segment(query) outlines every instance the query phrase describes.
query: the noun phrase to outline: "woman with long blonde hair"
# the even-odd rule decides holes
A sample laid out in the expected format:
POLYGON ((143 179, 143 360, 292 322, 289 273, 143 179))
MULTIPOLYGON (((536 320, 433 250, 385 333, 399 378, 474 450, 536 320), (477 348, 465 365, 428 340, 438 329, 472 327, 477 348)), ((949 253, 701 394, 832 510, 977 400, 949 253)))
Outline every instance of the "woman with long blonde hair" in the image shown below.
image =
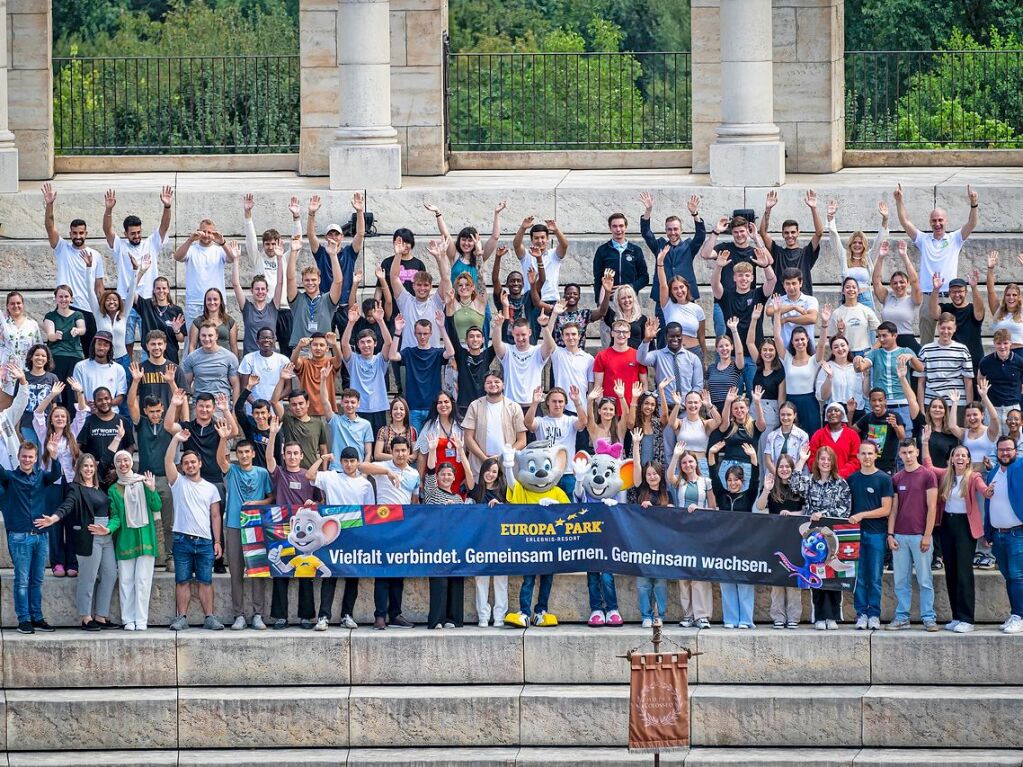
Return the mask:
POLYGON ((865 233, 859 230, 850 235, 847 245, 843 246, 842 240, 837 227, 836 214, 839 207, 837 200, 829 200, 827 206, 827 216, 829 239, 832 249, 839 259, 842 278, 851 277, 855 279, 859 288, 858 302, 873 310, 875 306, 872 291, 872 277, 874 269, 873 259, 876 255, 881 243, 887 240, 889 236, 888 222, 889 212, 887 204, 884 200, 878 202, 878 211, 881 217, 881 222, 877 234, 869 245, 865 233))
MULTIPOLYGON (((987 276, 986 280, 988 300, 993 316, 992 332, 1003 328, 1009 331, 1013 350, 1023 348, 1023 297, 1020 286, 1014 283, 1009 284, 1004 288, 1000 302, 995 287, 995 271, 997 267, 999 255, 997 251, 992 251, 987 258, 987 276)), ((1018 260, 1023 265, 1023 255, 1019 255, 1018 260)))
POLYGON ((608 331, 617 319, 630 323, 630 336, 627 344, 632 348, 638 349, 643 340, 645 327, 647 319, 640 309, 636 293, 631 285, 619 285, 615 291, 609 307, 603 319, 608 331))

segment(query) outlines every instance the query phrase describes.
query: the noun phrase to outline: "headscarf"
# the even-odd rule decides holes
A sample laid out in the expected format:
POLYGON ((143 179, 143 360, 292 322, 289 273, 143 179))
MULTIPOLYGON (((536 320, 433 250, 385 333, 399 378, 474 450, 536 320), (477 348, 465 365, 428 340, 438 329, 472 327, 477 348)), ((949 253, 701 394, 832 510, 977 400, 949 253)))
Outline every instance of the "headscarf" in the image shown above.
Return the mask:
POLYGON ((149 523, 148 509, 145 492, 144 477, 132 470, 122 473, 118 467, 118 459, 123 455, 131 461, 132 457, 128 451, 120 450, 114 455, 114 464, 117 475, 117 483, 123 492, 126 523, 128 528, 143 528, 149 523))

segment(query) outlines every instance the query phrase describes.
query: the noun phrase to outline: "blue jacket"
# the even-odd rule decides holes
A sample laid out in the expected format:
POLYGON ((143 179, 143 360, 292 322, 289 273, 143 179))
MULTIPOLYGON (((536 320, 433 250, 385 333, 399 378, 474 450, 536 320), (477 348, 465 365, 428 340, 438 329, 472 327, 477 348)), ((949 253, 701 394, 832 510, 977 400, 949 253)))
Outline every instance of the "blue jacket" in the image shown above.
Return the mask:
POLYGON ((593 265, 594 285, 594 301, 599 303, 602 278, 606 269, 611 269, 615 274, 615 286, 628 284, 632 286, 638 295, 641 289, 647 286, 650 282, 648 268, 641 249, 638 245, 629 242, 623 252, 619 252, 609 240, 598 247, 594 257, 593 265))
MULTIPOLYGON (((1008 495, 1012 509, 1019 521, 1023 525, 1023 457, 1020 457, 1006 468, 1006 480, 1008 484, 1008 495)), ((993 527, 990 522, 990 500, 985 498, 984 531, 985 537, 988 541, 992 541, 993 527)), ((996 465, 988 474, 987 481, 989 485, 996 476, 1000 467, 996 465)))
MULTIPOLYGON (((673 276, 680 275, 689 282, 691 299, 695 300, 700 297, 694 266, 694 260, 704 242, 706 234, 704 221, 698 218, 694 220, 695 230, 692 238, 680 241, 678 245, 671 247, 665 258, 665 276, 669 286, 673 276)), ((662 248, 669 244, 667 239, 654 235, 648 218, 640 218, 640 224, 642 237, 655 258, 655 271, 651 289, 651 297, 659 311, 660 287, 656 274, 656 258, 662 248)))
POLYGON ((20 467, 10 470, 0 467, 0 487, 4 488, 0 501, 7 533, 25 533, 35 531, 33 520, 53 512, 53 509, 48 509, 44 490, 46 485, 57 483, 64 475, 59 461, 53 461, 50 471, 45 471, 37 466, 30 474, 25 474, 20 467))

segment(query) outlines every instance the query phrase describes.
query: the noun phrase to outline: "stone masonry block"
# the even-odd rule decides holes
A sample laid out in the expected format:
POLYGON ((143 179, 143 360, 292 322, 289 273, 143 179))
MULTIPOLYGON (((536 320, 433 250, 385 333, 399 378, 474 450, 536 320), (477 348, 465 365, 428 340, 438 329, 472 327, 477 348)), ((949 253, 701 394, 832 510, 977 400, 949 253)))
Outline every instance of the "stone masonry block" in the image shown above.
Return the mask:
POLYGON ((54 139, 52 127, 48 126, 42 129, 34 129, 19 127, 12 120, 9 124, 10 129, 15 131, 15 143, 18 150, 19 170, 19 177, 22 183, 52 178, 54 165, 54 151, 53 147, 54 139))
POLYGON ((177 715, 180 748, 278 748, 301 744, 305 747, 344 747, 348 745, 348 687, 280 687, 201 688, 180 688, 177 715))
POLYGON ((837 8, 829 5, 821 7, 806 7, 795 10, 797 34, 796 44, 798 60, 805 62, 835 61, 840 58, 843 50, 842 27, 838 20, 837 8))
POLYGON ((372 767, 400 765, 414 763, 423 767, 513 767, 522 762, 516 758, 520 749, 483 747, 484 748, 450 748, 426 750, 420 748, 415 750, 394 748, 353 749, 349 752, 348 767, 372 767))
POLYGON ((9 13, 7 18, 11 43, 9 51, 11 68, 18 70, 45 70, 50 66, 51 56, 51 18, 49 13, 9 13))
POLYGON ((7 749, 14 751, 22 750, 51 751, 71 748, 78 750, 175 748, 178 744, 177 709, 177 690, 163 688, 131 688, 127 689, 53 690, 10 690, 6 692, 7 714, 7 749))
POLYGON ((442 16, 439 10, 429 11, 410 11, 406 13, 405 21, 407 41, 407 57, 406 64, 410 66, 432 66, 441 67, 443 63, 443 35, 442 16))
POLYGON ((24 752, 8 754, 8 764, 13 767, 178 767, 178 750, 137 750, 132 751, 77 752, 63 751, 50 753, 44 752, 24 752))
POLYGON ((300 60, 302 68, 317 67, 337 67, 336 7, 335 3, 335 10, 315 11, 301 10, 299 16, 300 34, 300 60))
POLYGON ((686 767, 717 767, 721 765, 745 765, 745 767, 767 767, 771 765, 787 765, 798 764, 802 767, 852 767, 859 752, 857 749, 839 749, 789 748, 781 749, 759 748, 692 748, 686 758, 686 767))
POLYGON ((414 175, 429 176, 441 175, 447 171, 447 165, 445 135, 445 128, 441 125, 435 126, 410 126, 405 128, 406 140, 403 149, 403 157, 406 175, 414 175))
POLYGON ((416 66, 396 67, 391 69, 391 114, 392 124, 396 126, 431 126, 443 124, 443 90, 444 86, 441 66, 430 66, 416 66))
POLYGON ((995 628, 983 627, 969 634, 955 634, 950 632, 926 633, 920 634, 913 643, 898 641, 901 637, 890 633, 874 632, 870 640, 871 680, 874 684, 889 685, 929 684, 954 685, 973 685, 978 683, 1006 685, 1023 685, 1023 669, 1018 662, 1020 650, 1019 643, 1008 639, 995 628))
POLYGON ((40 89, 51 82, 46 70, 32 69, 9 69, 8 74, 8 104, 10 129, 16 132, 27 129, 44 130, 52 130, 52 102, 49 97, 49 89, 40 97, 40 89))
POLYGON ((831 72, 832 64, 828 62, 795 62, 791 63, 779 62, 774 65, 773 72, 774 94, 774 119, 785 121, 824 119, 832 115, 831 72))
POLYGON ((768 747, 772 746, 841 747, 855 747, 861 744, 861 699, 867 690, 867 686, 721 686, 701 685, 693 689, 691 697, 691 741, 694 746, 768 747))
POLYGON ((913 765, 931 765, 940 764, 944 767, 1018 767, 1023 761, 1023 751, 987 749, 971 749, 911 748, 909 749, 863 749, 856 758, 855 763, 856 767, 899 767, 913 765))
POLYGON ((518 745, 519 740, 520 686, 441 687, 352 687, 350 702, 350 723, 351 745, 359 747, 387 746, 394 747, 445 746, 451 747, 506 746, 518 745))
POLYGON ((183 767, 270 767, 303 767, 307 765, 325 765, 329 767, 346 767, 349 751, 345 749, 276 748, 271 750, 252 749, 238 750, 180 750, 177 764, 183 767))
POLYGON ((578 685, 564 686, 526 685, 521 696, 521 743, 526 746, 539 746, 555 743, 568 746, 585 745, 622 746, 627 744, 628 732, 629 689, 624 685, 578 685))
POLYGON ((303 67, 300 72, 301 90, 302 126, 307 127, 334 127, 338 126, 341 103, 337 67, 303 67))
POLYGON ((392 8, 390 15, 390 27, 389 25, 391 63, 391 67, 401 67, 407 65, 406 50, 407 46, 406 23, 406 12, 396 11, 392 8))
POLYGON ((34 689, 59 688, 173 687, 177 684, 174 635, 167 631, 153 630, 144 632, 121 632, 90 634, 60 632, 27 636, 10 632, 5 636, 3 665, 5 687, 34 689))
POLYGON ((285 684, 289 686, 318 685, 345 685, 350 683, 349 632, 310 633, 297 628, 268 632, 181 633, 177 641, 178 684, 182 686, 271 686, 285 684))
POLYGON ((499 631, 474 627, 467 627, 456 632, 415 629, 409 631, 357 632, 352 633, 352 683, 358 685, 399 685, 414 679, 418 684, 522 684, 523 680, 522 630, 499 631))
POLYGON ((796 13, 795 9, 774 7, 772 11, 772 32, 773 58, 774 62, 791 62, 797 60, 797 42, 796 13))

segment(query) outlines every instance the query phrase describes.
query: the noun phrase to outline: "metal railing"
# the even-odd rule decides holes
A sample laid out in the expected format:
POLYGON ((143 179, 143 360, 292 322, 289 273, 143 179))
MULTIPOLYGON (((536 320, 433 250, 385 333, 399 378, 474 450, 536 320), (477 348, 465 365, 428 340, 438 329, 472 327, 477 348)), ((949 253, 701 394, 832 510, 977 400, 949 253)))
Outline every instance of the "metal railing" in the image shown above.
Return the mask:
POLYGON ((214 153, 245 154, 298 152, 300 109, 299 57, 295 55, 235 55, 231 56, 206 56, 53 58, 55 153, 64 155, 214 153))
POLYGON ((926 50, 922 51, 854 51, 845 53, 846 119, 846 146, 851 149, 906 149, 1023 148, 1023 50, 926 50))
POLYGON ((446 108, 450 149, 460 151, 640 149, 688 148, 691 144, 691 58, 688 52, 618 52, 614 53, 448 53, 446 61, 446 108))

